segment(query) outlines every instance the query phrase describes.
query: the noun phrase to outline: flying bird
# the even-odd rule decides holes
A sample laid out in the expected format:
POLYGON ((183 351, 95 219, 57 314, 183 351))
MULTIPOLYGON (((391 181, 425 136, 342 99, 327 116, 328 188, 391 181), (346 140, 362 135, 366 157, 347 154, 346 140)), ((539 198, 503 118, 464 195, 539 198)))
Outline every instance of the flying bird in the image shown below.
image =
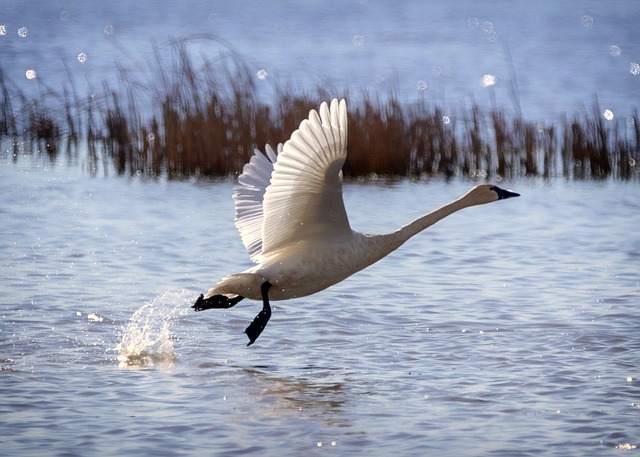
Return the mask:
POLYGON ((514 192, 489 184, 477 185, 460 198, 413 221, 390 233, 373 235, 354 231, 350 226, 342 196, 342 169, 347 153, 347 109, 345 100, 334 99, 330 105, 322 103, 318 112, 312 110, 289 140, 277 146, 277 153, 267 144, 264 153, 257 150, 243 170, 234 189, 235 223, 251 259, 256 265, 242 272, 226 276, 206 293, 199 296, 192 308, 198 311, 214 308, 221 309, 231 308, 245 298, 262 301, 263 308, 245 331, 249 339, 248 346, 254 343, 266 326, 271 316, 270 300, 284 300, 302 297, 324 290, 383 258, 398 248, 410 238, 442 219, 464 208, 519 196, 514 192))

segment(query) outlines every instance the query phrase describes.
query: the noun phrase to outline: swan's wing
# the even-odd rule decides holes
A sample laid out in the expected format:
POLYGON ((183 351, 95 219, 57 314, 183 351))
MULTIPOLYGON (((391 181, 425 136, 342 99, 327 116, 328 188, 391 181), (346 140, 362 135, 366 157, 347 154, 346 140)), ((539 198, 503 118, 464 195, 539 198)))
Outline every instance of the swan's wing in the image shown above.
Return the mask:
MULTIPOLYGON (((233 197, 235 204, 235 225, 239 232, 244 245, 253 261, 257 261, 262 249, 263 201, 265 191, 270 182, 277 156, 270 146, 266 144, 265 155, 256 149, 249 163, 245 165, 237 183, 234 187, 233 197)), ((278 153, 282 152, 282 144, 278 144, 278 153)))
POLYGON ((320 114, 312 110, 308 119, 303 121, 298 129, 285 144, 275 164, 270 183, 265 192, 262 234, 262 254, 266 254, 286 244, 301 240, 317 237, 326 237, 337 238, 351 233, 342 197, 342 168, 347 154, 347 119, 346 102, 333 99, 330 108, 324 102, 320 108, 320 114))

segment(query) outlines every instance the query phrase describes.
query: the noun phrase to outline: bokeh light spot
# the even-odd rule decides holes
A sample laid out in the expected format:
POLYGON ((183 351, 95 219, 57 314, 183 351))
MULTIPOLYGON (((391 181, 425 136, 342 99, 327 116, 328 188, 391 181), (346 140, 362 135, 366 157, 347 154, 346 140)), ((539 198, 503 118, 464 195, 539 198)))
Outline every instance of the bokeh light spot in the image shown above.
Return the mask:
POLYGON ((484 21, 482 27, 483 31, 486 35, 489 41, 492 42, 496 41, 497 37, 497 33, 495 29, 494 24, 490 21, 484 21))
POLYGON ((26 78, 31 80, 36 78, 37 76, 36 71, 32 69, 30 69, 25 72, 25 74, 26 78))
POLYGON ((495 85, 497 82, 497 78, 493 75, 491 75, 487 74, 483 76, 482 81, 482 85, 485 87, 489 87, 495 85))
POLYGON ((585 27, 590 27, 592 26, 594 22, 594 18, 592 16, 588 15, 583 15, 581 18, 581 24, 585 27))

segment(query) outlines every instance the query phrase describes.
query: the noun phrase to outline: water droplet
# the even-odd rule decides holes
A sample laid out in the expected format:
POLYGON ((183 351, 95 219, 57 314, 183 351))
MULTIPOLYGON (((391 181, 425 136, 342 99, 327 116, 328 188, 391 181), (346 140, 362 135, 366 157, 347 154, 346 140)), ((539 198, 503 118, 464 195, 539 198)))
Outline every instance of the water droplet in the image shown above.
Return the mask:
POLYGON ((445 115, 446 116, 443 116, 442 120, 445 125, 449 125, 451 121, 450 117, 445 115))
POLYGON ((418 90, 420 91, 424 91, 427 90, 428 86, 426 82, 423 80, 419 80, 421 81, 417 81, 416 85, 418 90))
POLYGON ((77 60, 81 63, 85 63, 88 57, 86 53, 82 52, 80 52, 77 57, 77 60))
POLYGON ((613 46, 610 46, 609 52, 611 56, 616 57, 620 56, 621 52, 621 48, 620 47, 616 45, 611 45, 613 46))
POLYGON ((25 72, 25 74, 26 78, 32 80, 30 79, 35 79, 37 76, 36 70, 30 69, 25 72))
POLYGON ((609 109, 605 109, 603 113, 604 118, 608 120, 612 120, 614 117, 614 116, 613 112, 609 109))
POLYGON ((640 73, 640 64, 635 62, 631 62, 630 65, 630 73, 635 76, 639 75, 640 73))
POLYGON ((0 36, 5 36, 6 34, 6 26, 4 25, 0 25, 0 36))
POLYGON ((354 35, 352 38, 352 42, 354 46, 359 47, 363 46, 364 44, 364 36, 360 35, 354 35))
POLYGON ((467 20, 467 24, 469 28, 474 29, 478 28, 479 24, 479 20, 476 18, 470 18, 467 20))
POLYGON ((65 10, 65 11, 60 12, 60 16, 59 14, 60 20, 64 21, 68 21, 70 16, 69 12, 65 10))
POLYGON ((28 30, 27 27, 22 27, 18 29, 18 36, 22 38, 26 38, 28 34, 28 30))
POLYGON ((631 382, 633 381, 633 377, 630 376, 629 375, 626 379, 627 382, 631 382))
POLYGON ((115 31, 115 26, 111 24, 108 25, 104 27, 104 34, 107 35, 113 35, 113 34, 115 31))
POLYGON ((88 320, 92 322, 101 322, 104 320, 103 317, 100 316, 94 313, 90 313, 87 317, 88 320))

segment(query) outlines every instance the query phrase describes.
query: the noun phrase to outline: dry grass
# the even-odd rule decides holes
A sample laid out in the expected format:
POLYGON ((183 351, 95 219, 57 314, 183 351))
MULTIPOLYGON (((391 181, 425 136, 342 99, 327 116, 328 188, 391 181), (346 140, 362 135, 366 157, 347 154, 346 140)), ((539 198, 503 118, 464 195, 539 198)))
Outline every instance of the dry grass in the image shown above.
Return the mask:
POLYGON ((88 150, 88 164, 112 163, 118 174, 181 179, 192 177, 219 177, 237 174, 256 148, 285 141, 310 110, 331 97, 347 97, 349 102, 349 155, 343 171, 346 177, 382 176, 419 178, 426 176, 498 176, 509 178, 524 176, 637 179, 640 150, 640 126, 637 112, 624 122, 605 120, 596 100, 592 108, 551 126, 534 123, 496 108, 485 111, 475 104, 460 107, 454 116, 445 116, 441 108, 428 102, 402 103, 395 94, 375 95, 364 93, 352 96, 345 91, 330 94, 319 87, 315 94, 278 87, 273 105, 258 99, 254 76, 245 61, 233 52, 214 60, 206 60, 196 68, 183 45, 176 44, 170 63, 161 61, 157 51, 154 77, 157 82, 152 88, 133 83, 122 70, 118 90, 104 83, 101 97, 89 96, 86 101, 73 90, 65 88, 62 94, 48 94, 36 100, 29 100, 9 83, 0 68, 0 135, 28 142, 31 150, 44 152, 53 160, 65 153, 71 158, 79 149, 88 150))

